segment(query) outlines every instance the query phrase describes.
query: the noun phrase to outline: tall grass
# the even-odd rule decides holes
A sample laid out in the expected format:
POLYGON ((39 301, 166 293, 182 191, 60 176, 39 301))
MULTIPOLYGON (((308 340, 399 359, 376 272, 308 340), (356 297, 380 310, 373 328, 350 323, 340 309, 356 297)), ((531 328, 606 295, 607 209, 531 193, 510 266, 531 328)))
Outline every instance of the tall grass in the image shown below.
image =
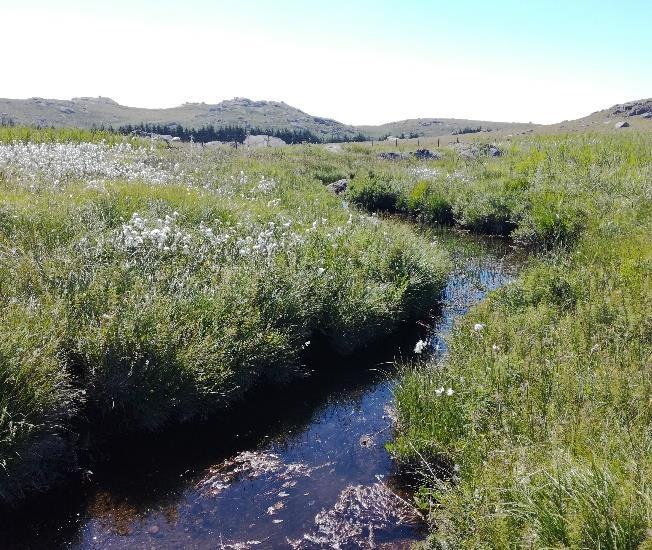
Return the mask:
POLYGON ((526 145, 527 152, 508 155, 497 163, 520 181, 524 200, 516 232, 557 246, 526 269, 517 282, 495 293, 457 324, 450 338, 450 353, 444 364, 408 371, 397 392, 399 431, 391 449, 402 460, 421 464, 420 503, 429 510, 433 528, 429 544, 432 548, 635 548, 647 543, 652 522, 651 400, 652 314, 652 178, 651 139, 645 136, 625 137, 554 137, 526 145), (442 386, 454 388, 453 397, 441 398, 432 389, 442 386), (443 477, 432 465, 454 464, 443 477))
POLYGON ((591 134, 579 136, 539 136, 502 146, 506 154, 496 158, 487 157, 482 146, 477 147, 477 157, 471 158, 452 152, 447 153, 442 160, 429 163, 430 170, 409 169, 416 162, 387 163, 355 178, 352 182, 349 197, 352 202, 366 209, 405 213, 429 223, 454 224, 479 233, 509 235, 525 243, 551 247, 575 241, 583 231, 595 205, 592 196, 603 203, 626 189, 628 180, 635 186, 641 186, 640 167, 648 174, 651 155, 648 136, 595 136, 591 134))
POLYGON ((35 128, 19 126, 2 126, 0 129, 0 143, 10 143, 14 142, 33 143, 45 143, 66 142, 83 143, 81 142, 94 143, 104 142, 111 144, 129 141, 137 142, 137 138, 130 138, 112 131, 95 129, 87 130, 75 128, 35 128))
POLYGON ((318 181, 322 172, 309 166, 323 165, 327 158, 309 151, 282 152, 140 151, 134 156, 131 148, 74 144, 24 148, 14 143, 0 168, 0 330, 0 500, 9 501, 26 490, 43 488, 74 463, 81 441, 80 426, 93 438, 128 431, 159 430, 170 424, 200 419, 241 399, 254 387, 267 388, 282 400, 282 385, 290 378, 304 375, 306 350, 319 341, 336 353, 346 354, 363 348, 409 319, 424 315, 435 303, 449 270, 447 254, 403 225, 353 212, 318 181), (47 162, 31 162, 30 155, 45 155, 47 162))

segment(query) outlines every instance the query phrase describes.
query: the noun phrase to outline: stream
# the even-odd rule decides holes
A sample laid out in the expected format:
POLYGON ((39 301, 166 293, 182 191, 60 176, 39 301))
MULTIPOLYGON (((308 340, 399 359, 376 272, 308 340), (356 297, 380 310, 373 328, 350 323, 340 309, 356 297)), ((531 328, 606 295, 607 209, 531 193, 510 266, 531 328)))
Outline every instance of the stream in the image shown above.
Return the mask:
POLYGON ((116 452, 94 464, 83 487, 49 496, 25 517, 27 525, 17 522, 0 534, 0 548, 38 549, 230 548, 234 549, 405 548, 426 536, 423 520, 413 507, 411 494, 385 447, 393 431, 393 389, 399 377, 394 361, 398 358, 415 359, 414 346, 419 339, 429 339, 428 353, 445 354, 445 336, 455 319, 490 292, 512 280, 525 257, 506 240, 476 237, 448 230, 432 232, 432 236, 450 251, 456 263, 442 298, 441 307, 428 319, 414 324, 361 355, 344 359, 325 356, 314 357, 314 375, 285 389, 276 389, 255 398, 253 407, 194 428, 180 428, 164 438, 121 440, 116 452))

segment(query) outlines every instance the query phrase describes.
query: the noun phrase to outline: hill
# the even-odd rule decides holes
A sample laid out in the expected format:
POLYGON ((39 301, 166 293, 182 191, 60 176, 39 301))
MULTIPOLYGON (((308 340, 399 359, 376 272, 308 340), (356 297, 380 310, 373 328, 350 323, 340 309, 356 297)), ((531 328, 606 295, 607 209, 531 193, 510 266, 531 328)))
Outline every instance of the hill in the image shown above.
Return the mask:
POLYGON ((627 122, 626 126, 642 129, 652 129, 652 99, 639 100, 617 105, 576 120, 549 125, 526 123, 501 122, 448 118, 417 118, 377 125, 347 125, 332 119, 310 115, 283 102, 271 101, 255 101, 244 98, 236 98, 215 104, 187 103, 174 108, 153 109, 124 106, 107 97, 81 97, 68 100, 45 99, 35 97, 27 99, 0 99, 0 123, 12 122, 19 125, 91 128, 91 127, 133 125, 144 123, 163 125, 179 125, 189 129, 212 125, 216 127, 234 125, 247 128, 258 128, 266 130, 286 130, 308 131, 324 139, 351 139, 361 133, 377 140, 389 136, 415 136, 433 138, 461 135, 468 136, 481 132, 495 132, 500 135, 565 131, 604 130, 613 129, 617 123, 627 122))
POLYGON ((109 98, 103 97, 92 98, 84 97, 62 100, 33 97, 28 99, 0 99, 0 115, 5 121, 10 120, 19 125, 92 128, 104 125, 116 127, 123 125, 145 123, 165 125, 176 124, 189 128, 198 128, 208 125, 221 126, 234 125, 267 129, 306 130, 327 139, 334 136, 340 138, 352 138, 360 132, 375 139, 393 135, 397 136, 415 134, 422 136, 440 136, 477 129, 490 130, 522 130, 537 127, 531 124, 501 123, 475 120, 422 118, 401 121, 375 126, 352 126, 327 118, 310 115, 283 102, 269 101, 255 101, 244 98, 236 98, 215 104, 197 103, 186 103, 177 107, 161 109, 136 108, 121 105, 109 98))
POLYGON ((117 127, 123 125, 145 123, 168 125, 176 124, 189 128, 198 128, 209 125, 220 126, 234 125, 270 129, 285 129, 306 130, 326 138, 331 136, 352 137, 358 133, 357 129, 330 119, 312 116, 282 102, 268 101, 254 101, 244 98, 223 101, 217 104, 195 103, 186 103, 177 107, 161 109, 136 108, 121 105, 109 98, 101 97, 96 98, 82 97, 69 100, 46 99, 34 97, 29 99, 0 99, 0 115, 20 125, 91 128, 103 125, 117 127))

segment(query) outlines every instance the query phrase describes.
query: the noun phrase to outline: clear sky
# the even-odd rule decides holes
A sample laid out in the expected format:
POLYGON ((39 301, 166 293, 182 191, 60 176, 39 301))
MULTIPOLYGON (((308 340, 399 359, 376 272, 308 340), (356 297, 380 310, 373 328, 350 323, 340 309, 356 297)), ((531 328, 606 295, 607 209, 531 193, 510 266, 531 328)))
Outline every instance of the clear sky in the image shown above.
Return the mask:
POLYGON ((117 0, 97 2, 92 0, 0 0, 0 97, 23 98, 34 96, 63 99, 79 96, 108 96, 127 106, 168 107, 191 101, 214 103, 237 96, 284 101, 311 114, 331 117, 350 124, 373 124, 415 117, 449 117, 548 123, 579 117, 620 102, 652 96, 652 0, 357 0, 324 0, 317 2, 286 0, 117 0))

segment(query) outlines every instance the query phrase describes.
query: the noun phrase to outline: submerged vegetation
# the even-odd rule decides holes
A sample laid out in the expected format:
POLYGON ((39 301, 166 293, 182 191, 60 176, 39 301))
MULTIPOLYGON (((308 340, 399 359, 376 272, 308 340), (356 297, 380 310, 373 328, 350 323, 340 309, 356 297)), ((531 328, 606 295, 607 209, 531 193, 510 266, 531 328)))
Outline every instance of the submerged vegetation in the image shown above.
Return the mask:
MULTIPOLYGON (((72 468, 83 434, 161 429, 170 424, 203 418, 241 398, 253 387, 274 387, 305 373, 306 351, 318 345, 343 355, 363 348, 409 319, 425 316, 439 296, 451 266, 446 252, 398 219, 377 217, 383 211, 430 224, 510 237, 533 251, 531 262, 515 282, 492 294, 454 326, 446 355, 407 368, 396 393, 398 420, 392 454, 419 473, 417 499, 432 525, 432 548, 637 548, 652 529, 650 436, 652 327, 652 138, 641 134, 530 137, 499 144, 456 145, 429 157, 377 155, 392 145, 349 144, 333 150, 308 145, 258 150, 164 148, 114 135, 6 128, 0 131, 0 412, 1 499, 51 483, 54 475, 72 468), (346 179, 347 190, 336 196, 327 185, 346 179)), ((423 359, 430 344, 420 339, 413 350, 423 359)))

